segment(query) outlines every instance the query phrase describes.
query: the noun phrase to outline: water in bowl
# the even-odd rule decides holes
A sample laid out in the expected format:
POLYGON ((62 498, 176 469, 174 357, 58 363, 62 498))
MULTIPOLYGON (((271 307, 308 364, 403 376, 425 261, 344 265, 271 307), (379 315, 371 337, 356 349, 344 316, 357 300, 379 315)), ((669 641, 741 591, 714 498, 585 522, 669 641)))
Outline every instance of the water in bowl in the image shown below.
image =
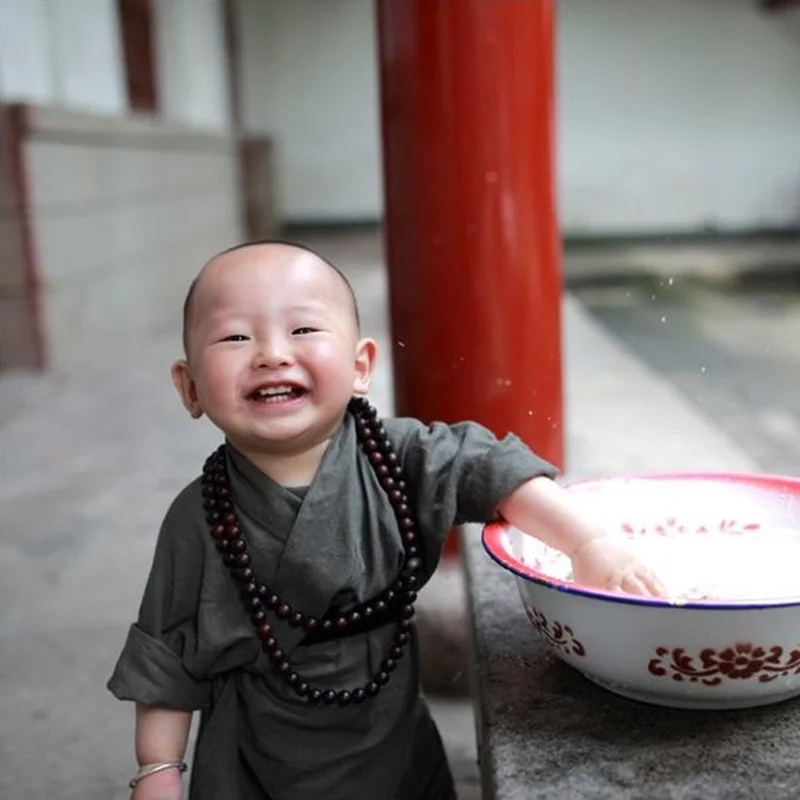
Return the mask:
MULTIPOLYGON (((652 535, 618 534, 635 554, 656 573, 665 585, 670 599, 688 601, 698 600, 711 601, 775 600, 800 597, 800 529, 759 527, 755 530, 740 530, 734 529, 677 535, 652 535)), ((546 575, 563 580, 572 580, 569 560, 563 555, 523 536, 522 560, 546 575)))

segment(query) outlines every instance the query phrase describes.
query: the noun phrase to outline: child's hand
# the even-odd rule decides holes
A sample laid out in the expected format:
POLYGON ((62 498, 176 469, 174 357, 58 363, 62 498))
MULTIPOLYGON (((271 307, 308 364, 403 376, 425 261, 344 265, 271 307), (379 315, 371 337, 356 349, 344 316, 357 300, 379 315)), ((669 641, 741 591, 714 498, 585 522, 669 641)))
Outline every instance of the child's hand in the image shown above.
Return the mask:
POLYGON ((148 776, 138 783, 131 796, 131 800, 183 800, 183 783, 181 773, 176 769, 169 769, 148 776))
POLYGON ((581 546, 572 556, 573 576, 576 582, 588 586, 609 591, 619 591, 646 597, 666 597, 666 590, 656 576, 640 561, 620 543, 606 536, 600 536, 590 540, 581 546))

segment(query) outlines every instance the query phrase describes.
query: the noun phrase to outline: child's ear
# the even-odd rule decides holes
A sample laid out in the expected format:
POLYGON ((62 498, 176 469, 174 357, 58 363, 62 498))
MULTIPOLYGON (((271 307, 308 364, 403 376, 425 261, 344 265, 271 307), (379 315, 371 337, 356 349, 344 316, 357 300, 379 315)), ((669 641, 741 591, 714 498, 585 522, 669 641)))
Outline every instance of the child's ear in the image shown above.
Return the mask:
POLYGON ((377 356, 377 345, 375 341, 371 339, 362 339, 358 344, 356 352, 355 367, 355 379, 353 389, 354 394, 361 396, 368 394, 373 374, 377 356))
POLYGON ((194 379, 192 378, 189 366, 187 360, 181 359, 173 364, 171 370, 171 374, 174 385, 180 396, 184 406, 191 415, 193 419, 197 419, 203 416, 203 410, 200 404, 194 379))

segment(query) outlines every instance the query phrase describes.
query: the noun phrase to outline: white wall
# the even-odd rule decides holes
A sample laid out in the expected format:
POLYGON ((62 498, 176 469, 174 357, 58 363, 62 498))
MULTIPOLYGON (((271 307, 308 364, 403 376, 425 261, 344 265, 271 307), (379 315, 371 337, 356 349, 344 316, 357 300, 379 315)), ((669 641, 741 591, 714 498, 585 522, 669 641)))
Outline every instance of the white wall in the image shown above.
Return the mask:
POLYGON ((726 228, 800 225, 800 34, 788 17, 758 11, 755 0, 676 0, 648 3, 612 0, 596 3, 568 0, 559 4, 559 167, 562 223, 567 230, 593 232, 655 231, 712 225, 726 228))
MULTIPOLYGON (((800 32, 796 16, 759 12, 756 0, 558 0, 559 191, 563 228, 570 233, 650 232, 697 229, 709 224, 732 229, 799 224, 800 204, 800 32)), ((287 219, 348 219, 380 216, 382 208, 373 0, 245 0, 245 119, 250 130, 270 132, 277 140, 279 207, 287 219)))
POLYGON ((213 130, 225 130, 230 122, 229 97, 221 0, 157 0, 154 7, 156 57, 161 115, 166 120, 191 126, 213 130))
POLYGON ((49 103, 76 110, 114 114, 123 113, 127 106, 116 0, 4 0, 0 6, 0 97, 7 102, 49 103))
POLYGON ((375 62, 372 0, 243 0, 243 63, 244 127, 251 133, 267 132, 275 137, 277 200, 282 216, 289 219, 359 219, 379 215, 382 203, 376 60, 375 62))

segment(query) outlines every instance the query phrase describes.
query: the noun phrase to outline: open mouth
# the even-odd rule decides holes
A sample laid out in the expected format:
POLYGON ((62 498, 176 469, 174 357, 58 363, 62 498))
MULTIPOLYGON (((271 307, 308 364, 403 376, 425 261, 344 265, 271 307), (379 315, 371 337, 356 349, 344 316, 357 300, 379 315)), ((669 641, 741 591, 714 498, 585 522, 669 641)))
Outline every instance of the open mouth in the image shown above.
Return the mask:
POLYGON ((257 388, 248 395, 248 399, 255 402, 265 404, 277 404, 284 403, 301 398, 307 394, 307 390, 301 387, 287 384, 257 388))

